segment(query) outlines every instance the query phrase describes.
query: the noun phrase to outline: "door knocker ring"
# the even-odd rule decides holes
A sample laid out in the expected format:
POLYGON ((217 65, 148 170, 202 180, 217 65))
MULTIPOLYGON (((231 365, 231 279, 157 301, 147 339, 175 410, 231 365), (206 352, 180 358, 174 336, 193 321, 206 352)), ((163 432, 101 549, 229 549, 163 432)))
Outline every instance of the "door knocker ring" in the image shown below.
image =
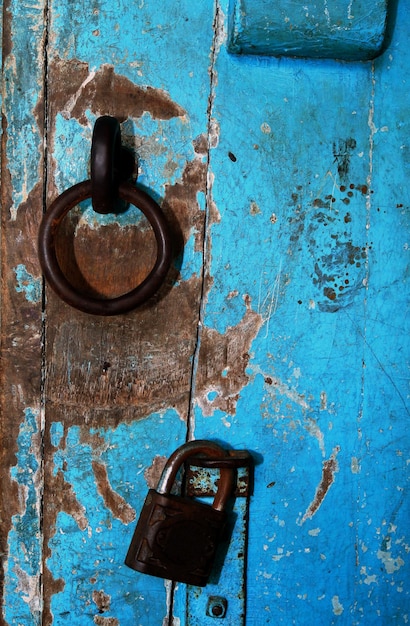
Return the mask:
POLYGON ((91 179, 79 183, 64 191, 51 205, 44 215, 40 226, 38 243, 40 264, 46 280, 53 290, 68 304, 86 313, 105 316, 117 315, 129 312, 145 302, 158 290, 167 275, 172 259, 172 246, 170 230, 166 219, 158 204, 144 191, 124 179, 124 171, 119 174, 116 165, 120 156, 119 124, 116 119, 105 116, 98 119, 94 130, 91 165, 91 179), (140 284, 129 292, 110 299, 98 298, 81 293, 73 286, 64 274, 57 259, 55 240, 59 228, 65 216, 79 203, 91 197, 94 209, 101 213, 124 211, 123 207, 132 204, 142 211, 153 229, 157 246, 156 262, 150 272, 140 284), (99 126, 105 132, 106 144, 96 132, 99 120, 104 120, 99 126), (97 150, 102 141, 105 151, 97 150), (98 162, 102 166, 99 171, 98 162), (98 193, 94 192, 97 186, 98 193))

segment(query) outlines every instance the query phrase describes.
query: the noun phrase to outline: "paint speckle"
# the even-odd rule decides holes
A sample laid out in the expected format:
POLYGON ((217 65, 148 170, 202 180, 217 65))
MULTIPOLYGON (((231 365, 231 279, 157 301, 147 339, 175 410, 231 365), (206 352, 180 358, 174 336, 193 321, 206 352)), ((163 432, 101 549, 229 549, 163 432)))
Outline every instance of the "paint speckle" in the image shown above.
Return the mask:
POLYGON ((271 128, 269 124, 265 122, 265 123, 262 124, 260 128, 261 128, 261 131, 265 134, 270 134, 271 132, 271 128))
POLYGON ((344 609, 339 599, 339 596, 336 595, 332 597, 332 599, 333 613, 336 615, 342 615, 344 609))
POLYGON ((360 473, 361 468, 360 467, 360 463, 357 457, 352 457, 351 462, 351 471, 353 474, 357 474, 360 473))
POLYGON ((250 207, 250 214, 253 215, 261 214, 261 211, 257 203, 253 201, 252 200, 250 207))

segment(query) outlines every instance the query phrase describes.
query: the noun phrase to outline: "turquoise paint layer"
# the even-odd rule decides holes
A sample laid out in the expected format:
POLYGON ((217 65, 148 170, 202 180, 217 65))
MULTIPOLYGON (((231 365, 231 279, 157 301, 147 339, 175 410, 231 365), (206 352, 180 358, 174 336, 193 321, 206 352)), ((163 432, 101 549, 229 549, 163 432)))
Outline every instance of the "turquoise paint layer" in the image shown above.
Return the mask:
POLYGON ((6 152, 8 169, 12 178, 13 193, 13 205, 11 209, 11 219, 15 219, 17 210, 20 204, 28 199, 30 192, 38 181, 38 177, 42 162, 41 158, 42 140, 35 115, 35 110, 43 86, 42 75, 43 68, 42 55, 42 41, 45 30, 44 21, 44 7, 41 1, 35 7, 31 3, 10 1, 7 14, 11 17, 11 28, 13 49, 11 54, 4 58, 3 79, 3 107, 8 113, 8 127, 12 131, 8 133, 6 152))
POLYGON ((54 33, 52 58, 54 54, 67 59, 76 58, 89 63, 90 70, 94 70, 107 63, 113 65, 118 73, 127 77, 137 84, 146 85, 166 90, 174 101, 180 104, 188 113, 192 136, 197 136, 204 131, 203 119, 204 107, 209 94, 209 84, 207 56, 212 38, 213 0, 205 0, 193 6, 190 0, 177 0, 171 3, 139 2, 113 7, 109 0, 101 0, 94 4, 81 0, 75 4, 53 1, 50 29, 54 33))
POLYGON ((54 471, 63 473, 64 479, 72 490, 76 504, 72 516, 60 511, 56 521, 56 531, 50 542, 51 556, 46 563, 54 578, 65 581, 63 590, 53 596, 51 606, 55 624, 71 624, 75 625, 94 624, 99 615, 126 624, 157 625, 167 616, 167 610, 164 581, 138 574, 123 564, 139 513, 148 490, 145 474, 157 455, 169 455, 184 439, 185 425, 172 410, 130 425, 120 425, 114 430, 99 429, 91 431, 90 436, 98 445, 94 448, 81 442, 82 436, 78 427, 68 428, 65 440, 61 439, 61 424, 53 425, 53 441, 61 446, 54 453, 54 471), (110 509, 97 487, 92 465, 93 461, 105 466, 111 490, 123 501, 123 511, 110 509), (98 591, 109 596, 107 609, 101 613, 95 600, 98 591))
POLYGON ((41 301, 42 291, 42 283, 41 279, 33 277, 27 270, 24 264, 19 264, 14 270, 17 282, 16 291, 25 295, 27 301, 34 303, 41 301))
POLYGON ((269 0, 231 0, 229 10, 229 51, 240 54, 286 56, 364 61, 374 58, 381 52, 386 29, 388 0, 342 0, 326 0, 321 3, 313 2, 297 3, 287 0, 280 0, 274 3, 269 0))
POLYGON ((25 411, 24 421, 21 426, 17 443, 18 448, 16 465, 11 468, 11 477, 17 483, 20 497, 21 512, 13 517, 13 526, 8 538, 9 552, 5 567, 5 597, 8 601, 4 603, 3 613, 7 624, 40 624, 42 607, 41 602, 41 571, 42 543, 40 523, 40 511, 42 492, 40 456, 39 411, 27 407, 25 411))
POLYGON ((203 324, 224 334, 244 317, 244 297, 263 322, 251 344, 247 384, 241 390, 231 415, 216 410, 202 414, 199 397, 195 413, 195 436, 227 439, 233 446, 253 448, 260 462, 256 469, 255 494, 250 506, 247 624, 340 624, 406 623, 409 599, 403 583, 408 577, 408 559, 403 545, 408 511, 406 504, 409 439, 405 426, 408 416, 408 196, 406 147, 408 106, 403 80, 408 63, 404 25, 409 23, 408 9, 401 4, 391 48, 373 65, 229 56, 222 45, 215 66, 214 114, 220 127, 218 147, 211 151, 212 195, 221 219, 211 226, 209 258, 212 287, 206 301, 203 324))

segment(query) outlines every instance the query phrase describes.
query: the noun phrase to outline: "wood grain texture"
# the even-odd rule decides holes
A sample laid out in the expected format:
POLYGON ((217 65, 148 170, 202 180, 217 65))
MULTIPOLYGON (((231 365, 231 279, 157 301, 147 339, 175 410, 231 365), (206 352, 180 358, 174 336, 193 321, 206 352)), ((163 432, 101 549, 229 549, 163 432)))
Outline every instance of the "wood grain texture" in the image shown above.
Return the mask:
POLYGON ((39 623, 41 608, 40 582, 42 557, 41 522, 41 502, 43 489, 41 392, 42 376, 42 330, 41 277, 37 260, 36 239, 43 206, 43 152, 44 112, 42 107, 44 79, 43 52, 43 7, 41 2, 34 9, 24 2, 20 4, 18 17, 13 1, 4 5, 3 58, 3 117, 1 191, 1 296, 2 312, 1 316, 0 425, 0 512, 2 523, 0 551, 2 556, 1 593, 4 602, 1 623, 12 623, 16 614, 26 623, 39 623), (24 52, 28 49, 33 52, 30 56, 24 52))

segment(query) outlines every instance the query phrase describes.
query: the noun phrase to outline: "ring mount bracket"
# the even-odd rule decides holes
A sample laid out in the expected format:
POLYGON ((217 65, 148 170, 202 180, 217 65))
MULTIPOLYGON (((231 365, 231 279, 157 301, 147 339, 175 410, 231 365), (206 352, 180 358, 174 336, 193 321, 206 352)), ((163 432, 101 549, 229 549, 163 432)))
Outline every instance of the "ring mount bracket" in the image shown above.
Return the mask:
POLYGON ((91 158, 92 206, 94 211, 100 214, 122 213, 128 208, 128 204, 119 197, 119 183, 125 181, 130 181, 134 168, 134 160, 130 151, 122 145, 120 124, 116 118, 107 115, 97 118, 93 130, 91 150, 91 158))
POLYGON ((169 225, 159 205, 144 191, 127 181, 133 169, 130 156, 125 156, 126 149, 122 148, 118 120, 109 116, 104 116, 96 121, 97 130, 94 128, 91 161, 91 179, 79 183, 68 189, 56 198, 44 215, 39 229, 38 250, 40 264, 46 280, 59 297, 69 305, 83 312, 96 315, 109 316, 127 313, 149 300, 159 288, 167 275, 172 259, 172 240, 169 225), (119 207, 122 213, 131 204, 139 208, 148 220, 154 233, 157 246, 157 254, 155 264, 144 280, 132 290, 117 297, 105 299, 87 295, 78 291, 71 283, 61 269, 56 252, 56 236, 66 215, 81 202, 90 198, 100 214, 111 213, 119 207))

